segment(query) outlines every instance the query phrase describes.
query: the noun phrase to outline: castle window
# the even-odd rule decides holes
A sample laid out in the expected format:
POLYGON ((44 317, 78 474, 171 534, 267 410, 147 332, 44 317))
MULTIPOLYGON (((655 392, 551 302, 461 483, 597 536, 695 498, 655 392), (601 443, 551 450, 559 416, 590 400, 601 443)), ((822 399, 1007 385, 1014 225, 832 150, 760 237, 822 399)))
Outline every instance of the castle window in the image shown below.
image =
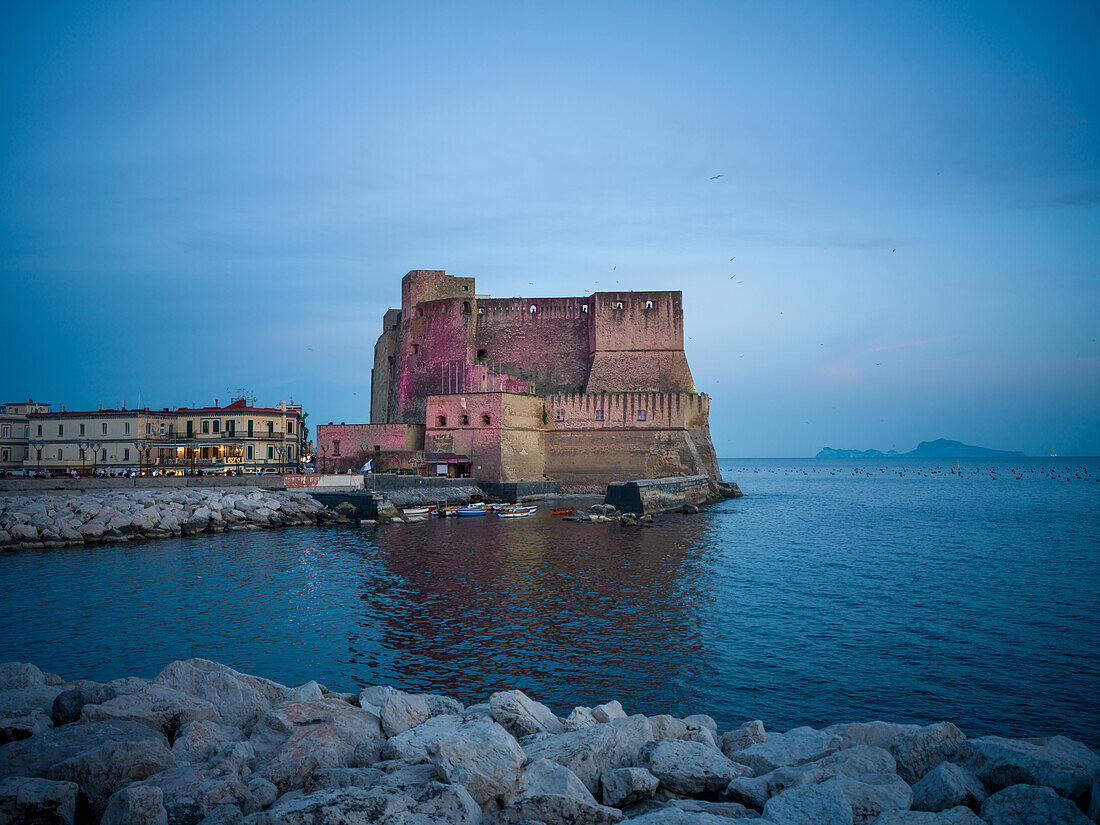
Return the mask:
POLYGON ((489 426, 491 423, 491 418, 489 414, 482 414, 482 426, 489 426))
POLYGON ((487 356, 487 349, 477 349, 477 360, 484 360, 487 356))
POLYGON ((615 309, 618 310, 623 310, 624 308, 623 302, 619 301, 617 301, 615 305, 615 309))
POLYGON ((442 309, 443 313, 447 313, 449 310, 449 306, 446 304, 442 304, 442 309))
POLYGON ((601 409, 595 411, 595 420, 600 421, 604 421, 604 411, 601 409))
POLYGON ((565 421, 565 409, 560 409, 556 411, 556 421, 565 421))
POLYGON ((424 313, 424 312, 423 308, 418 307, 417 310, 417 317, 422 317, 424 313))
POLYGON ((637 421, 646 421, 646 410, 642 409, 637 411, 637 421))
POLYGON ((460 424, 464 426, 469 426, 469 417, 466 415, 462 415, 460 418, 460 424))
POLYGON ((446 427, 447 423, 446 416, 441 415, 437 417, 437 427, 446 427))
POLYGON ((340 441, 341 440, 337 439, 333 441, 333 453, 334 457, 336 456, 340 456, 340 441))
POLYGON ((534 315, 537 311, 537 306, 533 304, 529 307, 529 312, 534 315))
POLYGON ((462 291, 468 291, 468 285, 464 285, 460 288, 462 288, 462 291))
POLYGON ((413 344, 412 346, 413 354, 418 354, 419 348, 419 344, 413 344))
POLYGON ((463 301, 462 306, 462 312, 465 314, 471 314, 471 305, 469 301, 463 301))
POLYGON ((645 309, 649 310, 654 308, 653 305, 653 301, 651 300, 647 300, 645 304, 645 309))

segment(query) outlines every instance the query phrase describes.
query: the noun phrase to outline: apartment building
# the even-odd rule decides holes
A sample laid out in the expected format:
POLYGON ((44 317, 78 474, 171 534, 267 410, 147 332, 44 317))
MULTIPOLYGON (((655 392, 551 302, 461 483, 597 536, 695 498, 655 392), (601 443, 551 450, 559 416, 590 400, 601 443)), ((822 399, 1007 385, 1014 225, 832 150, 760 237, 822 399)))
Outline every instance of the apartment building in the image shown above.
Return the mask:
POLYGON ((28 414, 49 411, 50 405, 29 400, 25 402, 13 402, 0 405, 0 472, 9 472, 23 469, 25 459, 29 454, 30 425, 28 414))
POLYGON ((174 412, 143 409, 104 409, 93 411, 41 411, 28 414, 28 449, 21 463, 24 469, 54 473, 66 473, 76 470, 85 474, 103 471, 110 473, 144 469, 160 463, 166 455, 163 445, 173 434, 176 421, 174 412))
POLYGON ((294 472, 299 468, 302 458, 305 435, 302 406, 280 401, 276 407, 253 407, 243 398, 226 405, 176 409, 176 434, 169 447, 175 453, 165 460, 165 467, 217 472, 237 470, 245 472, 294 472))

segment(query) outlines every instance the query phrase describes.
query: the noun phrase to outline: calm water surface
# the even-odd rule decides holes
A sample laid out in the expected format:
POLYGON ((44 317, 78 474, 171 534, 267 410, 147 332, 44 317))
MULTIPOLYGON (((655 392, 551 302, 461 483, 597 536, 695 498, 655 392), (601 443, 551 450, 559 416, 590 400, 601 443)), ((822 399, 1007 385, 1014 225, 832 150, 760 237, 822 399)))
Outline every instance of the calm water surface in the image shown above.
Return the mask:
POLYGON ((565 523, 542 512, 527 520, 450 519, 372 530, 341 526, 213 535, 89 548, 0 554, 0 659, 26 660, 71 677, 153 676, 170 660, 200 655, 293 685, 313 678, 339 690, 380 682, 480 701, 497 689, 519 687, 561 712, 614 698, 632 712, 711 713, 723 727, 759 717, 771 728, 881 718, 900 721, 954 720, 970 734, 1038 735, 1061 732, 1100 746, 1100 577, 1100 461, 1037 459, 1009 463, 885 461, 721 461, 726 477, 739 482, 747 495, 692 516, 662 516, 656 529, 565 523))

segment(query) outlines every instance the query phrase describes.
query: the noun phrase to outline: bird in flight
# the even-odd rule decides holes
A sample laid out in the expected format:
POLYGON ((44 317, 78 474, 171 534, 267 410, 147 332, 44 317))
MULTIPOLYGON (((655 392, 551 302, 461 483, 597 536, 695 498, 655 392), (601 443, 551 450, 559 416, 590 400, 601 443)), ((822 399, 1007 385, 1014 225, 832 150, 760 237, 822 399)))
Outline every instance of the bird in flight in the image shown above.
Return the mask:
POLYGON ((896 253, 896 248, 892 249, 893 250, 891 251, 896 253))
POLYGON ((730 258, 730 262, 731 261, 735 260, 736 256, 734 256, 730 258))
POLYGON ((718 174, 709 178, 711 179, 709 180, 716 180, 724 176, 723 174, 718 174))

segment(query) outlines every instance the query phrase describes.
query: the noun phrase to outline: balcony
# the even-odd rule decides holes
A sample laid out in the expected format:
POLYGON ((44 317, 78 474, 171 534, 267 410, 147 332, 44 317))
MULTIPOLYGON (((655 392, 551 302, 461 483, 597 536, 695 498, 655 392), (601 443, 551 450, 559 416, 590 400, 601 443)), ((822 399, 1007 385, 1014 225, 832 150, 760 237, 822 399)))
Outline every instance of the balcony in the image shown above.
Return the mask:
POLYGON ((294 433, 288 434, 282 431, 271 431, 256 429, 251 435, 245 430, 238 431, 234 430, 225 430, 220 432, 200 433, 196 432, 190 433, 176 433, 166 437, 175 441, 184 442, 207 442, 248 439, 257 440, 285 440, 286 438, 295 439, 294 433))

